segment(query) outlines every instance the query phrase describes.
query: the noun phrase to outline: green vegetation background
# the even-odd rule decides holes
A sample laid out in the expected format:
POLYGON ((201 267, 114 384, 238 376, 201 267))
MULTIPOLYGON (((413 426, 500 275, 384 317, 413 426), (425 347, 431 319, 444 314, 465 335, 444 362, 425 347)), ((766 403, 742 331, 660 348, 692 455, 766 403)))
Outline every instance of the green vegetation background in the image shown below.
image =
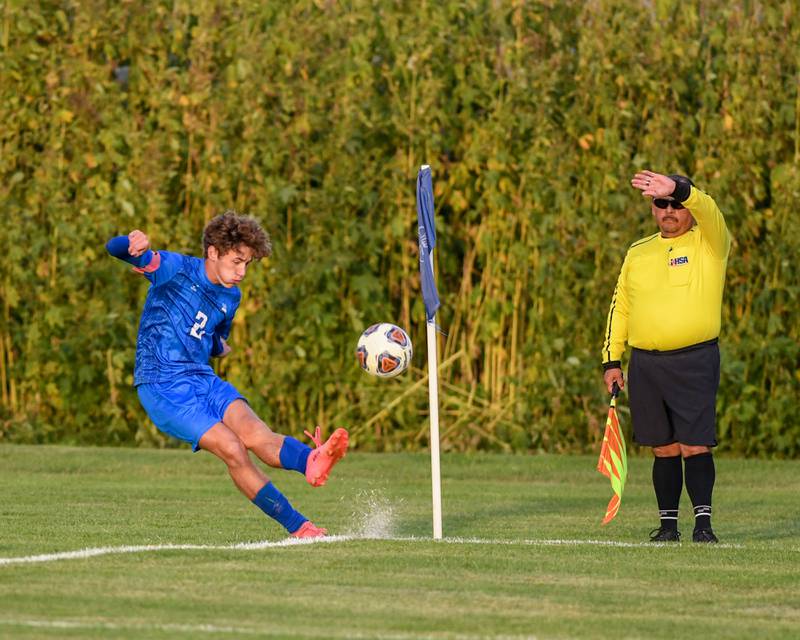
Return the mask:
POLYGON ((450 450, 588 451, 597 446, 606 399, 600 380, 599 351, 610 296, 626 247, 654 229, 647 205, 627 183, 636 169, 687 173, 719 202, 735 237, 723 313, 723 366, 719 408, 720 448, 736 454, 795 457, 800 453, 798 311, 800 232, 795 208, 800 198, 800 10, 794 1, 667 0, 371 2, 191 2, 11 1, 0 2, 0 296, 0 441, 169 445, 149 424, 131 385, 137 319, 148 284, 104 253, 106 239, 142 227, 157 247, 197 254, 205 221, 229 207, 258 216, 273 235, 275 257, 251 270, 232 336, 235 353, 219 366, 274 428, 295 434, 315 423, 350 426, 361 450, 397 450, 424 447, 427 429, 424 328, 417 265, 414 183, 419 164, 432 164, 437 212, 441 339, 443 447, 450 450), (375 381, 357 370, 352 349, 365 326, 385 319, 409 328, 417 350, 414 369, 397 381, 375 381))

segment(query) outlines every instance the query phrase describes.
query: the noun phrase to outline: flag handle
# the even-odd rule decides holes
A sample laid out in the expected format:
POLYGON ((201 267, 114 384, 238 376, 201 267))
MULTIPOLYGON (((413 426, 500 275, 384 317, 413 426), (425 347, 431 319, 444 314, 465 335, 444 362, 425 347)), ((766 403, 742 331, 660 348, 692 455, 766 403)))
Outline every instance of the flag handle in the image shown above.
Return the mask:
POLYGON ((612 386, 612 393, 611 391, 612 398, 617 398, 620 392, 620 389, 617 382, 615 381, 612 386))

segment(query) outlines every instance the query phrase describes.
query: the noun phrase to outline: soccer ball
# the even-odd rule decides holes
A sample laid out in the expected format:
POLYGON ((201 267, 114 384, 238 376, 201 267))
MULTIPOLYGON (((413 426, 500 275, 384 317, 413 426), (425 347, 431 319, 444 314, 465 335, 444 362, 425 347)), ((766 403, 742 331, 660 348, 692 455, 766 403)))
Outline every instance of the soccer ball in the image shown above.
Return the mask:
POLYGON ((394 377, 405 371, 410 364, 413 354, 412 344, 408 335, 402 328, 390 323, 379 323, 372 325, 363 332, 359 339, 356 351, 356 356, 359 364, 363 370, 372 375, 385 378, 394 377))

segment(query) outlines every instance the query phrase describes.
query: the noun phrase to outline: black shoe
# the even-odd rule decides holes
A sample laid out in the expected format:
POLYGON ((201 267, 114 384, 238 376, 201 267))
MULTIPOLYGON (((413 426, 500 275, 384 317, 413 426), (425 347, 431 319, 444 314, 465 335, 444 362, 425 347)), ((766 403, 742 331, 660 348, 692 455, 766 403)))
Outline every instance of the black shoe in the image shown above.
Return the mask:
POLYGON ((676 529, 669 529, 661 527, 653 530, 649 533, 651 542, 680 542, 681 533, 676 529))
POLYGON ((702 529, 694 530, 692 538, 693 538, 693 542, 702 543, 718 543, 719 541, 712 530, 710 529, 702 529))

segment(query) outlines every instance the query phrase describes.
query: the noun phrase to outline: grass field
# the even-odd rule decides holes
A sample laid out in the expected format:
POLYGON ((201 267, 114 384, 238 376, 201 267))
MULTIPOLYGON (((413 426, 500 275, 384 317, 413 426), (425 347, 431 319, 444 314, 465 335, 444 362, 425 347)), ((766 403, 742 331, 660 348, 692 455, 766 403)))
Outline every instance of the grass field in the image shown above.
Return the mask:
MULTIPOLYGON (((714 524, 722 545, 643 545, 656 521, 648 458, 632 458, 628 486, 618 518, 606 527, 598 526, 611 492, 608 481, 594 470, 595 458, 575 456, 444 455, 443 460, 444 541, 431 541, 429 458, 425 455, 349 454, 324 488, 311 489, 297 473, 277 472, 274 480, 300 510, 337 536, 327 542, 282 545, 283 533, 234 490, 222 465, 209 455, 181 451, 7 446, 0 446, 0 638, 374 638, 378 639, 577 638, 796 638, 800 636, 800 462, 718 459, 714 524), (101 555, 72 558, 34 556, 107 547, 101 555), (136 549, 130 547, 163 545, 174 548, 136 549)), ((684 494, 681 530, 691 539, 690 505, 684 494)))

